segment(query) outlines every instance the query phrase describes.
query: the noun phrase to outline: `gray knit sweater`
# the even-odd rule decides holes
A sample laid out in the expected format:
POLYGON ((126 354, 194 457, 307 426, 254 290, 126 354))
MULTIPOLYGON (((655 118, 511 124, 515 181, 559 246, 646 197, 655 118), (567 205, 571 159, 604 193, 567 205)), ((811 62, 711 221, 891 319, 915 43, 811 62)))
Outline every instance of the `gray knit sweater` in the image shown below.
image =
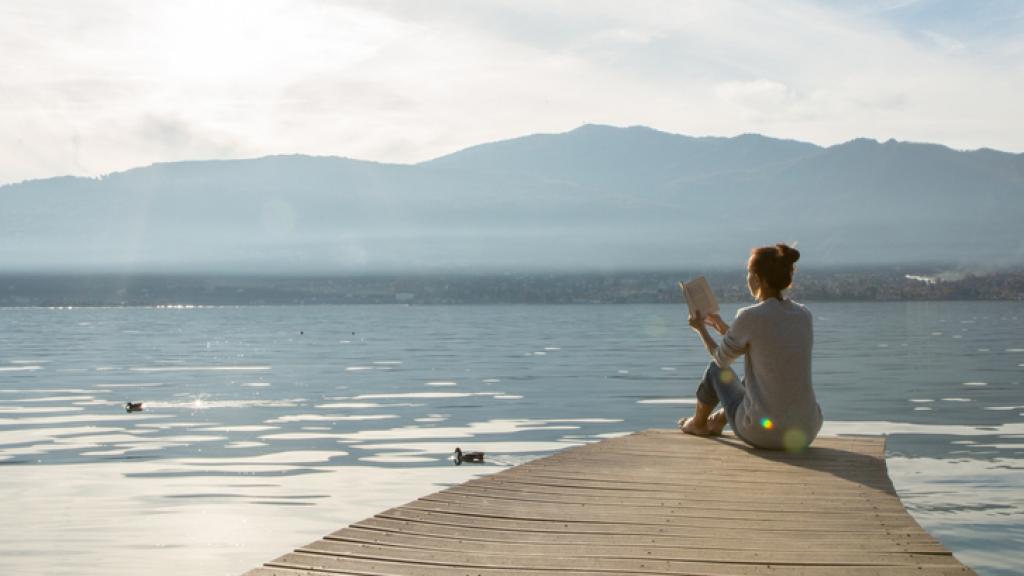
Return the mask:
POLYGON ((712 359, 723 369, 740 356, 744 356, 744 380, 746 395, 738 409, 733 427, 742 439, 755 446, 773 449, 801 450, 812 442, 822 426, 822 415, 812 387, 811 372, 811 356, 813 344, 812 315, 806 307, 793 301, 770 298, 755 305, 740 309, 712 359))

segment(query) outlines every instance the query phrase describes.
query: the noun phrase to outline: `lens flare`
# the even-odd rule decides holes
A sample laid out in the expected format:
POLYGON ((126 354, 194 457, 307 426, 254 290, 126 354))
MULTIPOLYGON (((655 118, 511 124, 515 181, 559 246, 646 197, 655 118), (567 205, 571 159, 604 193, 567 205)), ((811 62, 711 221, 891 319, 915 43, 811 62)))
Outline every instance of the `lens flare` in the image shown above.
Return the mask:
POLYGON ((792 428, 785 431, 783 438, 783 445, 785 449, 790 452, 800 452, 808 447, 808 436, 804 431, 798 428, 792 428))
POLYGON ((765 417, 761 419, 761 425, 764 429, 769 430, 773 429, 774 428, 774 424, 772 420, 769 418, 765 417))

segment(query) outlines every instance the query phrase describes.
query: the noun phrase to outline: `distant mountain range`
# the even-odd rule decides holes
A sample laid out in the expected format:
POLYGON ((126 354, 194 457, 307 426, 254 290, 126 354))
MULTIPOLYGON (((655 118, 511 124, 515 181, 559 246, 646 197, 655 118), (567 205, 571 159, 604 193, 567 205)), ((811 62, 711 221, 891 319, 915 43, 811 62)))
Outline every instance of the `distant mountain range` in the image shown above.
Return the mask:
POLYGON ((645 128, 586 125, 566 133, 536 135, 481 145, 416 165, 385 164, 334 157, 276 156, 247 160, 188 161, 153 165, 97 178, 62 177, 0 186, 0 268, 9 271, 160 271, 272 273, 329 273, 503 270, 623 270, 742 266, 752 245, 799 241, 804 266, 929 262, 990 266, 1024 264, 1024 155, 989 150, 957 151, 939 145, 860 139, 829 147, 756 135, 694 138, 645 128))

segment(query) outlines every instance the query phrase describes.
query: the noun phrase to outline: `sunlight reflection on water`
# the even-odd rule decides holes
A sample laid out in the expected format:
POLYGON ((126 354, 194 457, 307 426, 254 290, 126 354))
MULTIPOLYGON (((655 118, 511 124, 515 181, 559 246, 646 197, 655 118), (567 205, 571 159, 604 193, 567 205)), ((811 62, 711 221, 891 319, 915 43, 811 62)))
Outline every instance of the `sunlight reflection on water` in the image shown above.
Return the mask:
MULTIPOLYGON (((457 307, 351 307, 317 308, 21 309, 4 311, 0 324, 0 487, 13 497, 0 500, 0 516, 20 518, 0 529, 0 571, 7 573, 135 574, 238 573, 353 521, 478 474, 486 474, 570 446, 652 427, 670 427, 694 405, 693 390, 707 360, 677 306, 457 307), (488 452, 488 464, 472 468, 450 466, 449 457, 455 446, 488 452), (126 401, 145 401, 144 412, 125 413, 126 401), (52 555, 55 539, 67 553, 52 555)), ((891 304, 817 304, 815 387, 826 418, 823 434, 887 434, 890 473, 903 500, 919 522, 983 575, 1021 572, 1024 486, 1020 486, 1024 436, 1021 303, 895 303, 891 304)))

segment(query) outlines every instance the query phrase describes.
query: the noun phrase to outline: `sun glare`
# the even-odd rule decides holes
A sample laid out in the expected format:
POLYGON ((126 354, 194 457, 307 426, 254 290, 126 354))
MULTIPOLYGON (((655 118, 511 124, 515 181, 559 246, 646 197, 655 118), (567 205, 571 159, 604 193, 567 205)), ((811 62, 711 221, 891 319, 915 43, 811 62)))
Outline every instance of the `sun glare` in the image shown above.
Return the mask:
POLYGON ((326 63, 337 71, 365 60, 398 35, 395 23, 379 15, 367 13, 351 7, 280 2, 260 2, 225 1, 216 3, 186 2, 166 4, 151 24, 153 36, 150 46, 155 52, 155 63, 159 66, 152 73, 166 80, 225 85, 226 81, 257 82, 262 85, 277 85, 324 69, 326 63))

